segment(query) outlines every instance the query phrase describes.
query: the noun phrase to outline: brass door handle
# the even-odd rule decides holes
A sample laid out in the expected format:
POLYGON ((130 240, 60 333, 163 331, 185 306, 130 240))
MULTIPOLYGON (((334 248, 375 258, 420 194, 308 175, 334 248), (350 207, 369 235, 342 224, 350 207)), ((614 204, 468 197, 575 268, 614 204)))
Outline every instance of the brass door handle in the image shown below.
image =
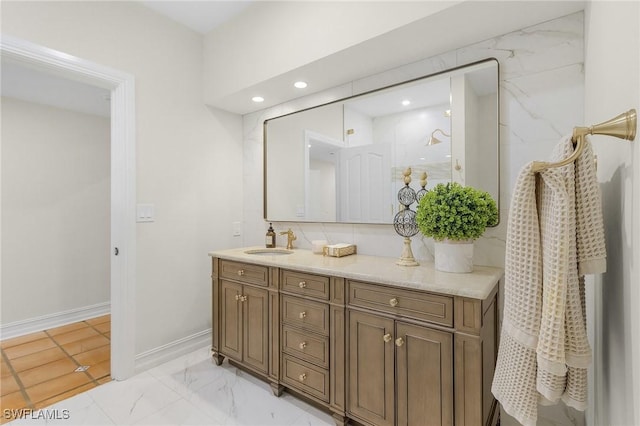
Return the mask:
POLYGON ((301 281, 300 283, 299 281, 299 287, 302 289, 306 288, 306 283, 305 281, 301 281))
POLYGON ((306 380, 307 376, 306 373, 301 374, 299 376, 299 380, 302 381, 306 380))
POLYGON ((302 319, 306 318, 306 311, 301 312, 299 314, 299 318, 302 319))
POLYGON ((245 272, 245 271, 241 269, 237 271, 237 275, 239 276, 243 276, 245 272))
POLYGON ((301 342, 299 345, 299 347, 301 350, 305 349, 306 345, 307 347, 307 342, 303 342, 305 341, 301 342))
POLYGON ((249 297, 245 296, 241 296, 240 299, 240 301, 244 302, 248 300, 246 299, 249 297))
POLYGON ((383 336, 384 343, 385 342, 390 342, 392 339, 392 335, 388 333, 383 336))
POLYGON ((391 307, 396 307, 399 303, 398 299, 397 298, 394 298, 390 299, 389 303, 391 307))
POLYGON ((398 337, 400 338, 397 338, 395 342, 396 346, 401 347, 399 346, 403 346, 404 342, 403 338, 402 337, 398 337))

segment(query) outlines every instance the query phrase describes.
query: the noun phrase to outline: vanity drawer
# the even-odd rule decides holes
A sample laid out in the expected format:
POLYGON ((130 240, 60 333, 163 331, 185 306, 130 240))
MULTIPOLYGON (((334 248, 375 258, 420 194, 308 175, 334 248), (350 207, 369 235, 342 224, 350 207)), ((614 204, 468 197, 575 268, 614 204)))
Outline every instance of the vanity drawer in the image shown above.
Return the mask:
POLYGON ((264 266, 243 263, 226 260, 220 260, 220 277, 252 284, 263 286, 268 286, 268 267, 264 266))
POLYGON ((305 361, 315 364, 323 368, 329 368, 329 337, 316 335, 309 332, 300 331, 287 326, 283 326, 283 352, 287 353, 305 361))
POLYGON ((302 328, 320 333, 324 335, 328 335, 329 327, 329 305, 292 296, 282 295, 282 318, 283 324, 302 328))
POLYGON ((328 370, 322 369, 305 362, 296 359, 285 354, 283 355, 282 370, 282 382, 286 385, 299 390, 309 395, 311 395, 325 402, 329 402, 329 374, 328 370))
POLYGON ((453 327, 453 297, 443 296, 397 288, 392 288, 349 280, 348 285, 348 305, 374 309, 385 312, 453 327))
POLYGON ((329 283, 330 281, 328 277, 298 272, 283 270, 282 273, 282 290, 303 295, 329 300, 329 283))

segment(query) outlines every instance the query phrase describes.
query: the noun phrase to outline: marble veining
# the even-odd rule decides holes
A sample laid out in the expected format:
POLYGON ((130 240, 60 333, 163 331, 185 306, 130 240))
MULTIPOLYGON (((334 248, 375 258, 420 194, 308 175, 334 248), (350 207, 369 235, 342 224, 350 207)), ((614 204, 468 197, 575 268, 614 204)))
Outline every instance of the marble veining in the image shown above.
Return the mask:
POLYGON ((262 255, 258 256, 245 253, 262 247, 248 247, 246 248, 212 251, 208 255, 230 260, 297 270, 312 273, 329 275, 405 288, 425 290, 449 295, 460 296, 484 300, 488 297, 503 274, 503 270, 499 268, 483 266, 474 266, 473 273, 448 273, 436 271, 432 262, 423 262, 420 266, 412 267, 404 267, 396 265, 397 258, 380 257, 356 254, 339 258, 315 254, 305 249, 295 249, 292 254, 284 255, 262 255))
POLYGON ((11 425, 43 425, 47 424, 74 425, 185 425, 292 426, 308 425, 331 426, 335 423, 331 416, 285 393, 279 398, 273 395, 268 384, 225 363, 219 367, 211 360, 209 347, 204 347, 123 381, 113 381, 52 405, 46 410, 68 410, 68 419, 22 418, 6 424, 11 425))

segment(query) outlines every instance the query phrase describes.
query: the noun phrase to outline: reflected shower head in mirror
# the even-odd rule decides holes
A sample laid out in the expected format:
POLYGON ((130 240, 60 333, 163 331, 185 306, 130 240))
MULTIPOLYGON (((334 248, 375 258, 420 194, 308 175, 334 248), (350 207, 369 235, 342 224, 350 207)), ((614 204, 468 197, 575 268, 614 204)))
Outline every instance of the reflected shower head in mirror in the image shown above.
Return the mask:
POLYGON ((442 130, 438 128, 432 132, 428 142, 428 143, 425 145, 430 146, 438 144, 442 142, 441 140, 435 137, 435 133, 439 131, 441 133, 446 137, 450 137, 450 135, 446 133, 442 130))

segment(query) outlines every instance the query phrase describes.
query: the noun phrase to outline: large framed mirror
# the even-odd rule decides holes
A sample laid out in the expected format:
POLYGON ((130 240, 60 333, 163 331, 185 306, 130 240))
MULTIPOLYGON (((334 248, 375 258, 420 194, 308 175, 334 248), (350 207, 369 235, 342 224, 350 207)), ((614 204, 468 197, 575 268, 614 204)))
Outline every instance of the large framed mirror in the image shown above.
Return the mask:
POLYGON ((492 58, 360 95, 267 120, 264 124, 264 217, 270 221, 391 224, 400 206, 397 200, 397 192, 403 185, 403 173, 409 166, 412 170, 412 188, 419 191, 422 173, 427 173, 426 190, 439 183, 452 181, 482 189, 490 193, 499 206, 499 137, 498 120, 499 102, 498 61, 492 58))

